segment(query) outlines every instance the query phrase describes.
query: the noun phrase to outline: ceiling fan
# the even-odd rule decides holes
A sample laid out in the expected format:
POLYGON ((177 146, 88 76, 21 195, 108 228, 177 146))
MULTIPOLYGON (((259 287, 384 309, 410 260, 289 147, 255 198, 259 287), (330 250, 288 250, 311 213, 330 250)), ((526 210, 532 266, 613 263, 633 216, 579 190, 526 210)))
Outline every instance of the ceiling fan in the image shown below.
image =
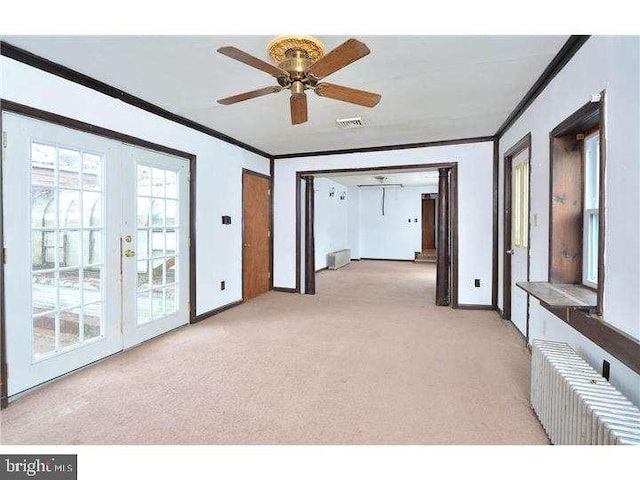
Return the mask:
POLYGON ((365 44, 353 38, 346 41, 325 55, 322 43, 312 37, 292 36, 282 36, 271 41, 267 49, 269 55, 278 66, 273 65, 231 46, 220 47, 217 52, 265 72, 276 78, 279 85, 254 90, 218 100, 219 104, 228 105, 288 89, 291 93, 290 101, 291 121, 293 125, 304 123, 308 120, 306 90, 313 90, 317 95, 372 108, 382 99, 379 94, 319 81, 333 73, 369 54, 370 50, 365 44))

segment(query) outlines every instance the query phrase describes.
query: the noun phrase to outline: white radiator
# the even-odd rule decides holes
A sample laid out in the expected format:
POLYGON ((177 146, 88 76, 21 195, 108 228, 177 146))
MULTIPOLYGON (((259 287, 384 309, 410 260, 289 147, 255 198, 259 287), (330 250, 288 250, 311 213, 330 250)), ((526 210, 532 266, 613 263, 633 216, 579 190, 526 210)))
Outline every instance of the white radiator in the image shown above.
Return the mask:
POLYGON ((583 360, 568 344, 548 341, 534 340, 532 344, 531 373, 531 404, 548 436, 553 444, 572 445, 589 445, 640 444, 640 410, 583 360))
POLYGON ((330 253, 329 253, 327 257, 327 263, 328 269, 333 270, 337 269, 346 265, 350 263, 351 258, 350 253, 350 249, 345 249, 330 253))

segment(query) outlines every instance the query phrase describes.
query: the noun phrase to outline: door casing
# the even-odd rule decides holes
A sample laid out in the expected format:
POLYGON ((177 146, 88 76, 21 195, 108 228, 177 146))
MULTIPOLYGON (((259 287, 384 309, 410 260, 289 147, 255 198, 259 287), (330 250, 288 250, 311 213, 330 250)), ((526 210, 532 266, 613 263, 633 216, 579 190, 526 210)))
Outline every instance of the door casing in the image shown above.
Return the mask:
MULTIPOLYGON (((526 149, 529 149, 529 186, 528 191, 529 197, 528 201, 529 209, 528 236, 529 240, 527 248, 527 282, 530 278, 530 265, 531 221, 530 215, 531 209, 531 160, 532 156, 531 145, 531 133, 528 133, 505 152, 504 157, 503 184, 504 189, 503 196, 503 222, 504 226, 503 231, 503 300, 502 319, 511 320, 511 312, 512 308, 511 297, 512 265, 511 255, 506 252, 512 249, 512 169, 513 159, 520 153, 526 149)), ((526 330, 525 335, 526 341, 529 342, 529 297, 527 296, 526 330)))

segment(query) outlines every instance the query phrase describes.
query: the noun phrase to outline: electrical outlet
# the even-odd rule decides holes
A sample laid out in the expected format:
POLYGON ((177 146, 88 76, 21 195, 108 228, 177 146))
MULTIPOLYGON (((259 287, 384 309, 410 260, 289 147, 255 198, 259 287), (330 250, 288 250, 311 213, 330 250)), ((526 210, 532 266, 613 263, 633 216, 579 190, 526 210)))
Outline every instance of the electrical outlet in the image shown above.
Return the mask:
POLYGON ((221 290, 225 290, 226 286, 225 281, 221 281, 220 284, 220 288, 221 290))
POLYGON ((474 282, 475 287, 478 288, 480 287, 480 279, 475 279, 474 282))

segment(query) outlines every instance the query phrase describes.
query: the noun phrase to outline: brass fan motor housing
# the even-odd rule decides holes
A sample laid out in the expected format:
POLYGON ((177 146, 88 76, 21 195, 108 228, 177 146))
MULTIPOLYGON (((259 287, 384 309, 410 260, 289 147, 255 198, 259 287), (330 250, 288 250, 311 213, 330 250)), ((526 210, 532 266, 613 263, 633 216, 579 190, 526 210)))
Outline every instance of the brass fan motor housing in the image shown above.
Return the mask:
POLYGON ((278 78, 278 83, 287 89, 293 81, 302 81, 306 87, 313 87, 318 82, 311 79, 307 81, 306 70, 324 55, 324 47, 322 43, 313 37, 305 36, 288 36, 279 36, 269 43, 267 51, 272 60, 277 63, 278 67, 289 73, 289 78, 278 78))
POLYGON ((302 80, 306 75, 307 70, 314 62, 309 57, 306 51, 295 49, 291 49, 286 52, 286 58, 278 64, 278 67, 288 72, 293 80, 302 80))

